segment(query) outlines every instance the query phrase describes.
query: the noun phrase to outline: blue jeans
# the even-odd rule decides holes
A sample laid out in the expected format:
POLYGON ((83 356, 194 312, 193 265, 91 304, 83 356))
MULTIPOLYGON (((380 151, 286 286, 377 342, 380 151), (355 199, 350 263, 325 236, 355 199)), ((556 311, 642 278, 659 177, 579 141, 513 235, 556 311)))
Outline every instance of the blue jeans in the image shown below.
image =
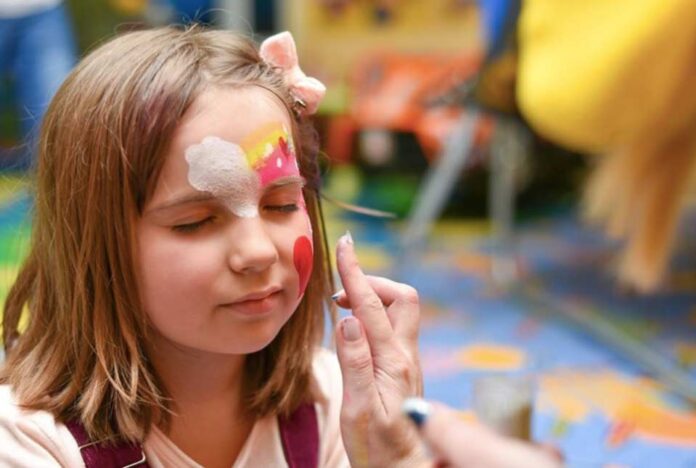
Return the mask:
MULTIPOLYGON (((13 18, 0 18, 0 74, 9 77, 20 123, 20 127, 25 148, 32 148, 32 141, 51 98, 76 62, 76 48, 71 26, 64 6, 62 5, 25 16, 13 18)), ((18 152, 18 160, 10 161, 5 158, 0 158, 0 168, 10 166, 21 169, 28 168, 31 163, 31 150, 18 152)))

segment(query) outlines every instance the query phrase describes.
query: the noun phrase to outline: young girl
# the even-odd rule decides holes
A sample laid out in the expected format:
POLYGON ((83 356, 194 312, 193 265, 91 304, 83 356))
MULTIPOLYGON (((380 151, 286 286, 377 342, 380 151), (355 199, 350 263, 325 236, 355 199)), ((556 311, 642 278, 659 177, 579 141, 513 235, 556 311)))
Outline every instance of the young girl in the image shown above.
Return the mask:
POLYGON ((398 416, 402 397, 421 392, 416 346, 419 302, 412 288, 365 275, 360 271, 349 235, 338 242, 338 267, 345 289, 334 298, 356 315, 341 322, 336 338, 342 369, 330 352, 319 349, 331 281, 319 202, 315 139, 306 119, 323 95, 323 85, 300 72, 293 41, 287 32, 267 40, 259 52, 251 42, 230 32, 169 28, 125 34, 89 54, 67 79, 52 102, 41 130, 32 247, 6 302, 2 332, 7 356, 0 378, 0 465, 6 466, 346 466, 395 466, 421 459, 414 430, 398 416))

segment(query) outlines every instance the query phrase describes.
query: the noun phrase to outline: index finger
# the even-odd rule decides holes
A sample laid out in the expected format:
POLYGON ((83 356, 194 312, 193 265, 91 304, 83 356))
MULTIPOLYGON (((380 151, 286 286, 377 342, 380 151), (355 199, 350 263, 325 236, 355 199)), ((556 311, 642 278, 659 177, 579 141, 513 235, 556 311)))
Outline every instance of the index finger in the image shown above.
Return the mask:
POLYGON ((338 272, 347 296, 352 307, 352 312, 363 324, 370 346, 374 353, 379 354, 384 347, 386 342, 390 340, 394 332, 381 300, 370 284, 368 279, 361 269, 355 252, 352 238, 348 232, 338 240, 336 257, 338 272))
MULTIPOLYGON (((365 275, 370 286, 380 299, 386 309, 386 313, 395 335, 406 339, 413 346, 417 346, 420 310, 419 305, 418 293, 413 287, 382 277, 369 275, 365 275)), ((332 298, 338 306, 347 309, 351 308, 351 303, 344 290, 335 294, 332 298)))

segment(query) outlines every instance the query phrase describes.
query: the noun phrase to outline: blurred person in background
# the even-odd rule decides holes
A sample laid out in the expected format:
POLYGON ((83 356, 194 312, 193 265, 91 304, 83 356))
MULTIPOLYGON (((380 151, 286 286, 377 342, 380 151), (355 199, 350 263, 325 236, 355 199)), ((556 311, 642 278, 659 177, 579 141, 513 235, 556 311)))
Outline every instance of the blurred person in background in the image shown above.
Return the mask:
POLYGON ((51 98, 76 61, 76 48, 70 20, 62 0, 0 0, 0 77, 10 85, 12 99, 20 125, 20 137, 25 146, 19 151, 13 153, 16 157, 0 156, 0 169, 28 169, 32 161, 31 141, 32 135, 40 122, 51 98))

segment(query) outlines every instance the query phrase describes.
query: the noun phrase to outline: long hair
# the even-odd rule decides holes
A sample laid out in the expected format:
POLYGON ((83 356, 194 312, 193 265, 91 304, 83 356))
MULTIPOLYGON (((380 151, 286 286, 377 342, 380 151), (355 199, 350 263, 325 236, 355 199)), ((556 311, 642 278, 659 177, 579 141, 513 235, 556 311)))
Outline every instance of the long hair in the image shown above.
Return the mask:
POLYGON ((0 372, 0 381, 11 385, 22 407, 50 411, 61 421, 80 419, 93 440, 114 439, 143 440, 153 424, 168 425, 172 401, 147 356, 145 344, 151 329, 139 298, 136 276, 136 240, 134 226, 154 187, 164 162, 167 147, 180 120, 198 96, 209 86, 247 87, 260 86, 278 97, 291 115, 301 173, 309 182, 304 194, 314 233, 315 256, 313 273, 298 309, 268 347, 247 357, 244 378, 244 396, 252 415, 287 414, 308 397, 313 349, 323 336, 325 307, 335 314, 327 299, 332 282, 318 192, 317 138, 310 124, 293 113, 293 99, 280 73, 262 60, 253 41, 233 33, 199 28, 169 28, 129 33, 108 42, 87 56, 63 83, 47 111, 40 135, 32 241, 30 251, 6 300, 3 322, 3 336, 8 358, 0 372), (28 325, 21 333, 18 326, 23 313, 28 314, 28 325))

